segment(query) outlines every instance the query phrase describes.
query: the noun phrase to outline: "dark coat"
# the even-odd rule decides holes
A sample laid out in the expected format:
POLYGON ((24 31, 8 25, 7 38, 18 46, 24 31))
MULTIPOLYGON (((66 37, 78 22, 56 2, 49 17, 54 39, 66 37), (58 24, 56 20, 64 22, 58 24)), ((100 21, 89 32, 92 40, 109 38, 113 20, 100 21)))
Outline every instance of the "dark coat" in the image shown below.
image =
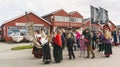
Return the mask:
POLYGON ((89 31, 87 32, 84 31, 83 34, 84 35, 86 40, 88 40, 88 44, 87 42, 86 45, 90 45, 91 41, 91 35, 89 31))
POLYGON ((74 39, 73 38, 69 38, 68 40, 67 38, 67 47, 73 47, 74 41, 74 39))

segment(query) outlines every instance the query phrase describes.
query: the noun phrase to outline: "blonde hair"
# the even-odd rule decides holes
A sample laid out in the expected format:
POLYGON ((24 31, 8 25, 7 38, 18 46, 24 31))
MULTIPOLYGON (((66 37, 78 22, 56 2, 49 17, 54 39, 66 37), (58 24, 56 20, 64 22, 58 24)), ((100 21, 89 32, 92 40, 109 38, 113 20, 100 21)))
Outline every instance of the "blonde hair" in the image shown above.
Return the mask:
POLYGON ((104 34, 106 39, 112 38, 111 33, 111 32, 107 30, 106 29, 104 34))

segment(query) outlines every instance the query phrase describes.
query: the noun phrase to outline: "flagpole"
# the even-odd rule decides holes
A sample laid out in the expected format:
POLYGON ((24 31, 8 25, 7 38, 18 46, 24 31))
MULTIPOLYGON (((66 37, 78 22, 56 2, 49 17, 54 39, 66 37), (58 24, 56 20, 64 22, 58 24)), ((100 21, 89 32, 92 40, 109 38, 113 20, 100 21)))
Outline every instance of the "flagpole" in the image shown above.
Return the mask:
MULTIPOLYGON (((30 36, 28 37, 32 37, 32 42, 35 43, 34 45, 39 48, 41 48, 40 44, 38 43, 35 37, 34 30, 33 26, 34 27, 33 23, 31 23, 30 19, 27 13, 28 12, 25 12, 27 20, 28 21, 26 25, 27 27, 28 32, 30 36)), ((30 43, 31 45, 31 40, 30 43)))
MULTIPOLYGON (((91 13, 91 4, 90 7, 90 35, 92 35, 91 31, 92 29, 91 25, 92 27, 92 25, 91 21, 92 23, 91 18, 92 20, 91 13)), ((92 37, 89 39, 91 39, 90 42, 91 40, 90 44, 92 45, 92 37)))

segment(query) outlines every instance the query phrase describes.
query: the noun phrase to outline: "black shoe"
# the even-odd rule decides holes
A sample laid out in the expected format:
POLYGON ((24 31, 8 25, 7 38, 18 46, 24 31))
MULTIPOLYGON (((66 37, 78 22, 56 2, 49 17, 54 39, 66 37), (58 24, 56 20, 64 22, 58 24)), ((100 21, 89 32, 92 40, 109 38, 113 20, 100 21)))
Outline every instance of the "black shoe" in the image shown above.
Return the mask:
POLYGON ((90 58, 92 59, 96 57, 94 57, 94 56, 90 58))
POLYGON ((71 60, 73 58, 68 58, 71 60))
POLYGON ((106 56, 106 58, 109 58, 109 56, 106 56))
POLYGON ((87 58, 89 58, 89 56, 84 57, 87 58))
POLYGON ((47 61, 43 64, 49 64, 50 62, 51 61, 47 61))
POLYGON ((75 57, 72 58, 75 59, 75 57))
POLYGON ((100 50, 96 51, 99 52, 100 52, 100 50))

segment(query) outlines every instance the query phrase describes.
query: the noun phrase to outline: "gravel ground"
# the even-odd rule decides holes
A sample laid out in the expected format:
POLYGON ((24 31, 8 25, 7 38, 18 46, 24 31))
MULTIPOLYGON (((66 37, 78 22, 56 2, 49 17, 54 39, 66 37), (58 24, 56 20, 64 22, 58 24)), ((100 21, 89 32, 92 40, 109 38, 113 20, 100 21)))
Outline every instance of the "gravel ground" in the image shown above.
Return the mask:
MULTIPOLYGON (((62 62, 60 63, 55 63, 52 57, 52 62, 50 64, 46 65, 43 64, 42 59, 38 59, 34 58, 31 52, 33 51, 31 49, 21 50, 15 50, 17 51, 9 50, 13 47, 20 45, 31 45, 28 43, 8 43, 0 42, 0 67, 62 67, 60 66, 65 67, 120 67, 120 46, 114 46, 113 49, 113 53, 110 58, 105 58, 103 54, 102 53, 98 53, 97 50, 95 51, 96 57, 95 59, 88 59, 81 57, 79 57, 80 51, 75 51, 75 53, 76 59, 69 60, 68 58, 67 49, 64 50, 63 53, 64 58, 62 62)), ((52 54, 52 49, 51 52, 52 54)))

